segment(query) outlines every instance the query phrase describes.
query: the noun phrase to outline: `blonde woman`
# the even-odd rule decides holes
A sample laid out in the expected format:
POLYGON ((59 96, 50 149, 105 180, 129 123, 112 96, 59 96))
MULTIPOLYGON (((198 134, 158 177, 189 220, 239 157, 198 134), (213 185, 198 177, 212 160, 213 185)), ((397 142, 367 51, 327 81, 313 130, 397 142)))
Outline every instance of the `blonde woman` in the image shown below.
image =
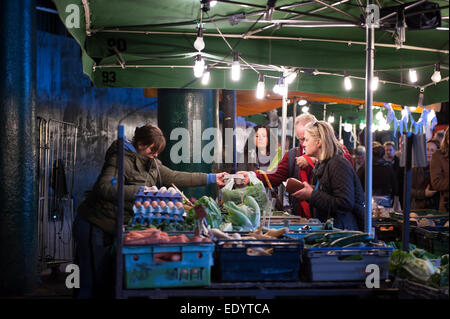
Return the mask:
POLYGON ((313 215, 324 223, 329 218, 334 218, 334 226, 341 229, 356 230, 363 230, 364 222, 364 194, 359 180, 351 164, 343 155, 343 150, 341 145, 336 138, 332 126, 324 121, 318 121, 306 125, 305 130, 304 141, 303 145, 307 155, 319 159, 313 171, 312 184, 304 183, 305 187, 292 195, 301 200, 308 200, 312 209, 313 215))
POLYGON ((433 154, 431 160, 430 167, 431 185, 433 190, 440 191, 440 198, 439 211, 449 211, 449 128, 447 128, 443 139, 441 143, 440 149, 436 150, 433 154))

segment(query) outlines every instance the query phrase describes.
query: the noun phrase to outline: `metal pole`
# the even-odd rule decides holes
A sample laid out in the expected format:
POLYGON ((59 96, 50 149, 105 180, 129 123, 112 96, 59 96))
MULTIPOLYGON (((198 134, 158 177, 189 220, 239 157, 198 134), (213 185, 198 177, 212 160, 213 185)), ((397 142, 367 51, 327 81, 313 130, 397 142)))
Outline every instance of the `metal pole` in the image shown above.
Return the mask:
POLYGON ((124 150, 124 126, 119 124, 118 129, 118 151, 117 164, 118 170, 117 187, 117 191, 118 207, 116 219, 116 283, 116 287, 115 294, 116 298, 122 298, 123 272, 122 245, 122 238, 124 218, 124 150))
POLYGON ((356 149, 357 145, 357 139, 358 141, 357 135, 356 124, 353 124, 353 128, 354 140, 354 149, 356 149))
MULTIPOLYGON (((293 100, 293 124, 292 141, 292 148, 295 148, 296 142, 296 133, 295 126, 296 114, 297 106, 296 97, 294 97, 293 100)), ((281 159, 284 155, 284 152, 281 152, 281 159)))
POLYGON ((412 147, 414 139, 414 135, 411 133, 405 133, 403 138, 405 139, 406 145, 406 149, 402 151, 406 152, 406 159, 404 171, 404 185, 403 194, 404 198, 403 203, 404 207, 403 214, 403 224, 402 247, 402 251, 409 252, 409 219, 410 211, 411 193, 412 173, 411 169, 412 159, 412 147))
POLYGON ((341 143, 342 137, 342 116, 340 116, 339 123, 339 140, 341 143))
MULTIPOLYGON (((374 29, 373 24, 366 24, 366 73, 365 94, 366 116, 366 126, 365 139, 366 153, 365 176, 365 232, 373 235, 372 230, 372 129, 372 116, 373 94, 371 86, 373 76, 374 58, 374 29)), ((370 1, 367 2, 369 5, 370 1)))
POLYGON ((286 89, 283 91, 282 102, 282 120, 281 124, 282 128, 281 137, 281 154, 284 154, 284 152, 286 144, 286 132, 287 112, 287 104, 288 88, 288 84, 285 82, 286 89))

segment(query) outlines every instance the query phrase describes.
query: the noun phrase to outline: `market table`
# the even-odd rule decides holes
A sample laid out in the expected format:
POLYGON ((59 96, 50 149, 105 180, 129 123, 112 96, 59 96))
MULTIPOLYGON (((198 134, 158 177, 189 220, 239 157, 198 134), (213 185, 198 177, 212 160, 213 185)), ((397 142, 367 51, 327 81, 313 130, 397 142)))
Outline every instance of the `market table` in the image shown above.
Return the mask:
POLYGON ((121 298, 139 298, 162 299, 177 297, 201 297, 205 298, 210 297, 253 297, 257 299, 271 299, 281 297, 328 297, 332 296, 337 297, 348 297, 371 298, 376 297, 393 298, 397 298, 398 292, 398 288, 392 288, 390 282, 382 282, 379 288, 370 289, 365 287, 364 283, 358 282, 299 282, 245 282, 223 283, 211 283, 211 285, 206 287, 186 288, 175 288, 137 289, 126 289, 122 290, 121 298))

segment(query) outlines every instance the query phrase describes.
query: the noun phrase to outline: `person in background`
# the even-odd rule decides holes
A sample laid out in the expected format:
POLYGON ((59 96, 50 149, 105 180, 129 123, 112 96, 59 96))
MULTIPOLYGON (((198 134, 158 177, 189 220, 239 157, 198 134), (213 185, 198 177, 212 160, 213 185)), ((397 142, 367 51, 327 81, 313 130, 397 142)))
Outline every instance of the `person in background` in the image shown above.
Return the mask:
POLYGON ((365 161, 365 157, 366 153, 365 147, 360 145, 355 150, 354 160, 354 164, 353 166, 355 170, 356 173, 360 167, 364 165, 365 161))
MULTIPOLYGON (((291 177, 304 181, 310 182, 311 178, 311 172, 317 160, 317 158, 306 156, 303 146, 305 127, 307 124, 317 122, 317 120, 313 114, 305 113, 296 117, 295 123, 296 136, 299 141, 299 146, 291 149, 284 155, 276 168, 267 172, 267 177, 273 187, 276 187, 291 177)), ((290 206, 293 214, 306 218, 310 218, 309 202, 289 196, 290 206)), ((353 166, 353 160, 345 146, 341 145, 344 150, 344 156, 353 166)), ((260 173, 256 172, 256 176, 267 186, 268 185, 264 175, 260 173)), ((237 173, 245 175, 244 185, 248 183, 248 172, 242 171, 237 173)))
POLYGON ((305 129, 303 146, 307 155, 318 159, 312 173, 312 185, 305 181, 302 189, 293 194, 297 199, 309 201, 314 217, 324 222, 330 218, 334 218, 334 226, 339 229, 356 230, 363 230, 364 222, 364 193, 358 178, 351 164, 344 156, 344 151, 341 144, 335 136, 332 125, 324 121, 318 121, 307 125, 305 129))
MULTIPOLYGON (((398 193, 396 176, 393 168, 391 164, 384 159, 385 151, 383 145, 378 142, 373 142, 373 147, 372 152, 373 156, 372 171, 372 192, 373 196, 386 197, 388 200, 383 202, 383 206, 389 207, 393 207, 394 196, 398 193)), ((357 174, 364 189, 365 189, 365 164, 359 168, 357 174)))
MULTIPOLYGON (((79 298, 113 298, 115 257, 114 250, 114 239, 116 230, 117 196, 117 159, 118 141, 114 141, 107 150, 103 167, 91 191, 87 192, 86 198, 79 206, 73 227, 73 231, 75 243, 75 262, 80 268, 80 288, 75 295, 79 298)), ((174 171, 163 165, 156 157, 164 150, 166 143, 163 133, 157 126, 147 124, 136 129, 132 142, 124 141, 124 224, 128 224, 134 215, 133 206, 135 195, 141 186, 171 187, 172 183, 181 188, 211 184, 224 185, 223 177, 226 173, 211 174, 201 173, 193 173, 174 171)))
POLYGON ((403 204, 403 192, 404 186, 403 188, 404 176, 404 168, 400 166, 401 148, 401 143, 402 135, 400 135, 398 145, 399 145, 398 150, 399 151, 395 151, 395 144, 392 140, 384 143, 385 152, 389 152, 390 154, 389 156, 385 156, 385 159, 389 158, 392 159, 390 162, 393 166, 397 182, 397 193, 396 195, 401 207, 403 204), (391 153, 393 149, 395 156, 393 158, 391 153))
POLYGON ((273 143, 277 144, 277 139, 271 132, 269 127, 261 125, 256 125, 253 129, 249 136, 245 145, 243 154, 244 158, 244 163, 237 163, 238 171, 246 170, 245 171, 251 170, 251 171, 260 169, 266 171, 271 167, 276 167, 277 163, 273 163, 278 155, 278 145, 272 145, 273 143), (249 150, 249 144, 254 146, 255 148, 249 150), (254 143, 249 143, 250 140, 254 143))
MULTIPOLYGON (((427 208, 437 210, 439 209, 439 192, 431 189, 430 168, 430 164, 426 167, 416 167, 412 168, 412 175, 411 198, 411 209, 423 209, 427 208)), ((439 141, 436 139, 432 139, 427 142, 427 158, 429 164, 433 154, 439 147, 439 141)))
POLYGON ((384 146, 385 154, 384 158, 385 160, 394 164, 394 162, 396 158, 395 153, 396 155, 395 143, 392 141, 389 141, 385 142, 383 146, 384 146))
POLYGON ((440 130, 436 132, 434 138, 435 140, 436 138, 439 142, 439 144, 441 143, 444 138, 445 134, 445 131, 444 130, 440 130))
POLYGON ((439 211, 449 211, 449 128, 447 128, 439 149, 434 152, 431 159, 430 167, 431 185, 433 189, 440 192, 440 198, 439 211))

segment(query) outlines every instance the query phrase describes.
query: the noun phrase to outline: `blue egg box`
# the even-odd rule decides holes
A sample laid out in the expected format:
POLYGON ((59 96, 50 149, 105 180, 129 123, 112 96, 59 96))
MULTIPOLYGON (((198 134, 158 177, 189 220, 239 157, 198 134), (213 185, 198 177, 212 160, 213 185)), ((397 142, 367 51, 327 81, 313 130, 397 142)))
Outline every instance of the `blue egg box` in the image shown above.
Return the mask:
POLYGON ((139 224, 153 224, 156 220, 156 224, 159 224, 163 222, 169 223, 172 222, 184 222, 182 215, 173 215, 171 216, 167 213, 154 213, 156 214, 151 213, 146 215, 139 213, 134 216, 132 221, 132 225, 139 224))
POLYGON ((143 205, 141 205, 138 209, 134 204, 133 206, 133 210, 135 214, 136 215, 140 213, 145 216, 147 216, 150 214, 155 214, 157 213, 173 215, 181 215, 185 212, 183 207, 179 209, 175 207, 171 208, 171 209, 167 206, 163 208, 162 209, 159 205, 155 208, 154 209, 151 205, 145 209, 143 205))

